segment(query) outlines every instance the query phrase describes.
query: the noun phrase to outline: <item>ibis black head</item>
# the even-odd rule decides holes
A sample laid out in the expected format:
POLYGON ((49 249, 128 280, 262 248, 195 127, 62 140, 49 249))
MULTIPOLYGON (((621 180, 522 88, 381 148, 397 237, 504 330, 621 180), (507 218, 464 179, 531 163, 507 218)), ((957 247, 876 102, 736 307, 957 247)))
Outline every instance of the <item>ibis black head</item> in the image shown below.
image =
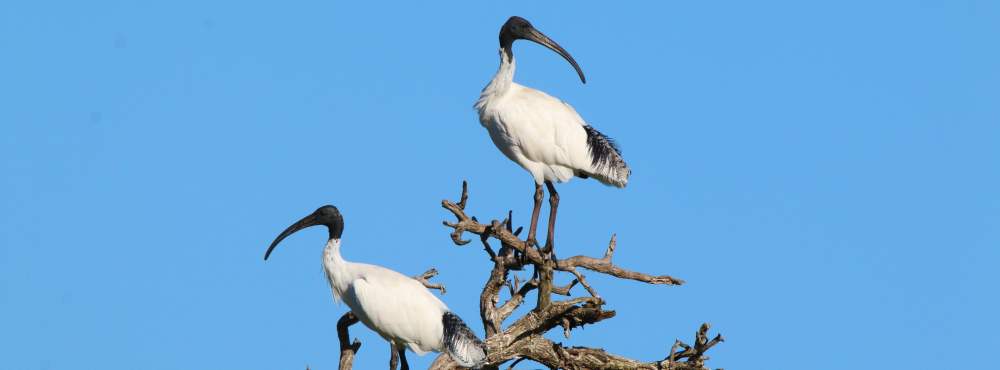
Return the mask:
POLYGON ((264 259, 267 260, 269 256, 276 246, 285 238, 298 231, 309 227, 322 225, 328 228, 330 239, 340 239, 344 226, 343 218, 339 211, 335 206, 329 205, 324 205, 287 228, 271 243, 265 254, 264 259))
POLYGON ((584 74, 579 66, 572 56, 564 49, 554 41, 533 27, 529 21, 523 18, 516 16, 511 16, 501 29, 499 37, 501 48, 505 50, 509 57, 513 55, 511 48, 514 41, 520 39, 532 41, 544 46, 564 57, 574 68, 583 83, 587 83, 584 74))

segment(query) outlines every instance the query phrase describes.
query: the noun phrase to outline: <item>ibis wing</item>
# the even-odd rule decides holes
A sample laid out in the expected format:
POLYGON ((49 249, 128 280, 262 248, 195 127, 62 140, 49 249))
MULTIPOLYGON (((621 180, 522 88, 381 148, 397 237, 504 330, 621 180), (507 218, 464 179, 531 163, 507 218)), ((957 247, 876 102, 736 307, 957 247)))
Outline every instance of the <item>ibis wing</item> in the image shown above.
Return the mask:
POLYGON ((503 118, 512 120, 513 125, 526 128, 521 137, 521 150, 527 158, 556 168, 561 167, 571 169, 573 173, 565 174, 560 179, 573 175, 589 175, 605 184, 623 188, 627 183, 630 171, 619 150, 612 139, 587 124, 570 104, 537 90, 524 87, 519 95, 519 107, 510 109, 503 118))
POLYGON ((500 115, 524 156, 530 160, 548 165, 557 165, 579 170, 589 168, 590 159, 586 141, 587 135, 584 129, 585 123, 581 116, 568 104, 543 92, 522 86, 514 95, 509 103, 504 105, 500 115))
POLYGON ((351 295, 351 308, 360 320, 383 337, 400 345, 405 345, 418 354, 440 350, 443 332, 441 316, 448 310, 442 302, 417 281, 387 269, 380 269, 388 273, 369 274, 352 282, 351 295))

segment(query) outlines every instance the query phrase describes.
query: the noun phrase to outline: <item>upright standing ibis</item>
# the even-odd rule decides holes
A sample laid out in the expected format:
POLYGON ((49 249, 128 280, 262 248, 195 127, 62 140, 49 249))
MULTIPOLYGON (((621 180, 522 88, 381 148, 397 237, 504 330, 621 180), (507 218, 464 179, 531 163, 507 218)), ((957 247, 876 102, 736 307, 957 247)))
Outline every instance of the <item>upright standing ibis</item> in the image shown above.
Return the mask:
POLYGON ((344 226, 343 218, 338 209, 331 205, 324 205, 284 230, 270 245, 264 256, 265 261, 277 245, 288 236, 307 227, 322 225, 328 227, 329 235, 323 254, 323 266, 335 300, 343 300, 361 322, 387 340, 399 355, 403 369, 409 369, 404 353, 407 348, 420 355, 432 351, 447 352, 460 366, 478 368, 486 362, 485 346, 457 315, 449 311, 448 307, 418 281, 392 270, 379 266, 345 261, 340 255, 341 237, 344 226))
POLYGON ((499 33, 500 65, 496 74, 484 89, 475 105, 481 123, 487 130, 494 144, 507 157, 531 173, 535 182, 534 205, 528 237, 529 242, 535 243, 535 233, 543 196, 542 183, 548 187, 550 207, 546 248, 551 250, 559 197, 552 182, 565 182, 575 176, 583 178, 592 177, 605 184, 621 188, 626 186, 630 171, 613 140, 586 123, 570 105, 543 92, 513 82, 515 60, 512 47, 515 40, 529 40, 545 46, 565 58, 575 69, 582 82, 587 83, 583 72, 570 54, 554 41, 536 29, 524 18, 513 16, 506 21, 499 33))

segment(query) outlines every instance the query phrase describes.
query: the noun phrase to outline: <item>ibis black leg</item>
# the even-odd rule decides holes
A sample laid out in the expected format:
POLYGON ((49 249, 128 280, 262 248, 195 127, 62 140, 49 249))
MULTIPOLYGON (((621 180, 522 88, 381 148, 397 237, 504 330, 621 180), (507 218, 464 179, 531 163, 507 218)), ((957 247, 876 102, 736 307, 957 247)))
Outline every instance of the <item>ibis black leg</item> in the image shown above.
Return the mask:
POLYGON ((550 213, 548 221, 548 226, 545 248, 545 253, 551 253, 554 247, 554 230, 559 202, 559 195, 553 185, 550 181, 545 181, 545 184, 549 192, 550 213))
POLYGON ((396 370, 398 365, 399 359, 399 353, 396 347, 392 345, 390 345, 390 353, 391 351, 390 360, 390 370, 396 370))
POLYGON ((529 248, 533 245, 537 245, 536 238, 537 224, 539 215, 541 208, 541 203, 544 195, 542 188, 540 184, 535 184, 534 203, 534 207, 532 213, 527 242, 529 248))
POLYGON ((401 370, 409 370, 408 362, 407 361, 405 355, 405 347, 400 347, 398 350, 398 356, 400 360, 401 366, 401 370))

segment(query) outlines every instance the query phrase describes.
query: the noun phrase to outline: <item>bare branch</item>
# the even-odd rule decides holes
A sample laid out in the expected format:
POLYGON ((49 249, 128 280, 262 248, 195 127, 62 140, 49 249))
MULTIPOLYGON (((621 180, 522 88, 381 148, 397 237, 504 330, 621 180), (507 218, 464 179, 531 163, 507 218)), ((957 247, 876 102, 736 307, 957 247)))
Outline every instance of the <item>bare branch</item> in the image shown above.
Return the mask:
POLYGON ((566 285, 561 287, 552 287, 552 293, 564 296, 571 296, 571 289, 577 284, 582 281, 575 279, 566 285))
POLYGON ((535 270, 538 276, 539 282, 538 286, 536 310, 542 310, 548 307, 551 303, 552 281, 554 276, 551 261, 546 260, 543 263, 535 264, 535 270))
MULTIPOLYGON (((723 340, 720 334, 709 341, 707 334, 709 328, 706 323, 698 330, 693 348, 677 340, 664 360, 643 362, 608 353, 599 348, 567 347, 544 338, 547 332, 559 327, 567 339, 573 329, 615 317, 615 311, 603 309, 604 302, 579 268, 619 278, 660 285, 681 285, 685 281, 666 275, 655 275, 625 269, 614 264, 612 260, 617 247, 617 237, 613 234, 601 258, 579 255, 564 259, 555 259, 555 253, 543 253, 518 237, 520 228, 513 232, 512 212, 508 211, 506 219, 483 223, 465 213, 468 196, 468 185, 464 182, 460 202, 442 201, 442 206, 455 216, 456 222, 443 222, 450 228, 452 241, 457 245, 466 245, 470 240, 461 239, 466 232, 478 235, 494 266, 480 296, 480 312, 486 332, 488 363, 486 368, 495 369, 507 361, 513 361, 509 369, 527 358, 551 368, 584 369, 647 369, 704 370, 705 352, 723 340), (505 328, 503 324, 524 301, 530 292, 536 292, 538 300, 534 309, 517 318, 505 328), (552 301, 551 294, 570 296, 570 290, 577 284, 582 285, 591 296, 552 301), (516 276, 509 280, 510 270, 520 270, 528 265, 534 267, 535 277, 523 283, 516 276), (574 280, 561 288, 553 285, 555 271, 573 274, 574 280), (505 286, 511 297, 500 305, 500 293, 505 286), (495 253, 490 244, 490 238, 500 242, 500 248, 495 253)), ((430 369, 458 369, 457 365, 446 355, 440 355, 430 369)))
MULTIPOLYGON (((616 235, 613 234, 603 257, 600 259, 581 255, 559 260, 556 268, 561 271, 573 272, 576 276, 578 273, 573 271, 575 267, 580 267, 620 278, 634 280, 652 284, 679 285, 685 284, 683 280, 664 275, 656 276, 624 269, 614 265, 611 261, 616 248, 616 235)), ((591 289, 587 289, 591 294, 597 296, 591 289)))
MULTIPOLYGON (((489 238, 485 236, 481 236, 481 242, 495 264, 480 296, 480 314, 486 333, 487 338, 501 331, 501 326, 505 316, 500 316, 497 311, 496 306, 500 298, 500 291, 502 287, 508 284, 507 279, 508 272, 502 258, 493 252, 489 244, 489 238)), ((491 227, 504 227, 495 221, 491 227)))
POLYGON ((612 234, 610 241, 604 256, 602 259, 603 260, 610 263, 614 252, 616 247, 616 234, 612 234))
POLYGON ((460 199, 460 200, 457 205, 460 209, 464 210, 466 206, 468 197, 468 185, 467 181, 463 180, 462 187, 462 193, 460 199))
POLYGON ((709 341, 707 333, 711 325, 707 323, 703 323, 696 334, 695 346, 693 348, 677 339, 672 349, 668 360, 671 364, 677 360, 687 358, 687 363, 693 364, 697 366, 703 366, 704 362, 709 358, 703 355, 705 352, 717 344, 724 341, 724 338, 719 334, 709 341), (677 346, 683 347, 682 351, 676 351, 677 346))
POLYGON ((657 276, 624 269, 604 260, 581 255, 559 260, 555 269, 562 271, 569 271, 574 267, 581 267, 593 271, 602 273, 620 278, 634 280, 651 284, 674 285, 683 285, 685 281, 666 275, 661 275, 657 276))
POLYGON ((446 294, 446 290, 444 285, 440 283, 431 283, 429 280, 438 274, 438 272, 435 268, 431 268, 420 275, 413 276, 412 278, 418 281, 422 284, 429 289, 435 289, 440 290, 442 295, 446 294))
POLYGON ((596 292, 586 281, 585 277, 574 268, 571 268, 569 271, 577 277, 574 281, 578 281, 588 292, 591 296, 595 297, 600 298, 600 297, 596 292))
MULTIPOLYGON (((535 265, 544 265, 547 261, 535 248, 526 248, 527 243, 503 227, 495 228, 480 223, 464 213, 464 205, 460 206, 446 199, 442 203, 442 207, 450 211, 458 220, 454 223, 446 221, 443 224, 455 230, 451 234, 454 243, 458 245, 468 244, 468 240, 461 239, 463 233, 468 232, 481 236, 485 235, 496 239, 522 253, 529 262, 535 265)), ((652 284, 673 285, 682 285, 685 281, 666 275, 652 275, 625 269, 615 265, 610 261, 616 247, 616 237, 613 236, 603 258, 595 258, 581 255, 555 261, 554 270, 569 272, 572 267, 581 267, 593 271, 625 279, 629 279, 652 284)), ((468 198, 467 186, 463 186, 463 198, 468 198)))
POLYGON ((350 339, 348 327, 358 322, 359 321, 352 312, 346 312, 338 321, 337 326, 338 338, 340 345, 340 353, 339 370, 350 370, 353 365, 353 360, 361 345, 360 341, 356 339, 350 343, 350 339))

